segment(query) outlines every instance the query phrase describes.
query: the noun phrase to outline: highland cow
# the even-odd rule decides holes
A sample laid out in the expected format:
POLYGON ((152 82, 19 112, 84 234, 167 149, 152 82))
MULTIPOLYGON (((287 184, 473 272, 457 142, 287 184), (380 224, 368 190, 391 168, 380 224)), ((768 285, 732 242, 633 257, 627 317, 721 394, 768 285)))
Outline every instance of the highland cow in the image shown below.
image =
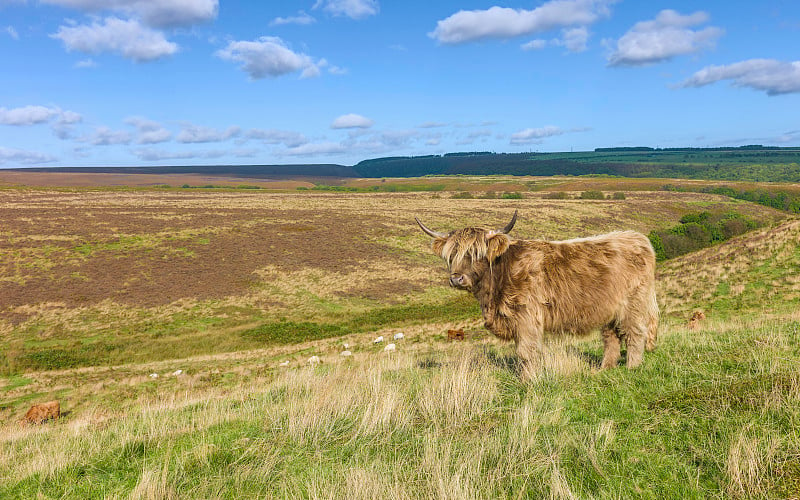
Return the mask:
POLYGON ((433 231, 416 219, 423 231, 433 238, 432 250, 447 262, 450 272, 450 286, 471 292, 480 304, 486 328, 499 338, 515 342, 523 378, 529 378, 541 363, 544 333, 585 335, 597 327, 602 331, 604 350, 601 368, 615 368, 621 356, 621 341, 627 345, 627 368, 635 368, 641 364, 644 350, 655 349, 659 311, 655 291, 655 255, 648 238, 638 232, 624 231, 565 241, 513 240, 508 235, 517 220, 516 211, 511 222, 501 230, 467 228, 446 233, 433 231))

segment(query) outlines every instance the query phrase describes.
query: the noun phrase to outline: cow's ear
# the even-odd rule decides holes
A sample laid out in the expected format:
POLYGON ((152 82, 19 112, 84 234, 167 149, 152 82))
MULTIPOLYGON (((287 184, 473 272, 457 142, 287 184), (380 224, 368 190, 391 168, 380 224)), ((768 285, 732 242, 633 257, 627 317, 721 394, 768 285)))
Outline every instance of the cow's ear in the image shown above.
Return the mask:
POLYGON ((495 234, 490 236, 487 242, 487 259, 491 262, 506 252, 510 244, 510 241, 508 236, 504 234, 495 234))
POLYGON ((446 238, 435 238, 432 243, 432 249, 435 254, 440 257, 443 257, 443 252, 444 246, 447 240, 446 238))

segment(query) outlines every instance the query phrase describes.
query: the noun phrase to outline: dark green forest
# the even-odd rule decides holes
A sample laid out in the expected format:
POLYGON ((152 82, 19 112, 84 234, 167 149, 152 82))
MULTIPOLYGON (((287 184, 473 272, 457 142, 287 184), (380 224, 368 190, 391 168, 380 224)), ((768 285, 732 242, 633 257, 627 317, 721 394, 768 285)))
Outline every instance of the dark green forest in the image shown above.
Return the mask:
POLYGON ((692 179, 800 182, 800 148, 781 148, 752 145, 735 148, 679 148, 657 149, 644 147, 622 148, 599 148, 592 152, 556 153, 497 153, 481 152, 409 157, 390 157, 365 160, 352 167, 360 177, 416 177, 430 175, 523 175, 543 176, 564 175, 602 175, 646 178, 681 178, 692 179))

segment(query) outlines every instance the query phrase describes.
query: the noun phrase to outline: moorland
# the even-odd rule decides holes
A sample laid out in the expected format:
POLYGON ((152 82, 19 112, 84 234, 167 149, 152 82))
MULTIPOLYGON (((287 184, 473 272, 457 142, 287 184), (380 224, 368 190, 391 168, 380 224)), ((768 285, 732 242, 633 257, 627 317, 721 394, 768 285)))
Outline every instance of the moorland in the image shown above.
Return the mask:
POLYGON ((410 179, 307 177, 277 181, 200 174, 66 173, 60 179, 45 172, 0 173, 0 471, 0 498, 225 498, 248 497, 363 498, 650 498, 787 498, 800 493, 800 271, 800 221, 788 207, 766 202, 779 194, 799 192, 794 184, 685 179, 585 177, 437 176, 410 179), (473 299, 446 286, 446 271, 413 221, 415 215, 435 229, 501 225, 519 209, 515 238, 567 239, 618 229, 679 236, 687 224, 741 220, 740 230, 659 262, 660 344, 638 370, 599 370, 600 338, 550 339, 542 372, 527 384, 517 378, 512 347, 487 334, 473 299), (59 420, 32 427, 18 423, 30 404, 58 398, 66 414, 59 420), (707 318, 694 330, 686 322, 693 310, 704 310, 707 318), (464 329, 466 341, 448 341, 448 329, 464 329), (397 332, 405 333, 394 352, 383 349, 397 332), (737 193, 768 193, 751 200, 737 193))

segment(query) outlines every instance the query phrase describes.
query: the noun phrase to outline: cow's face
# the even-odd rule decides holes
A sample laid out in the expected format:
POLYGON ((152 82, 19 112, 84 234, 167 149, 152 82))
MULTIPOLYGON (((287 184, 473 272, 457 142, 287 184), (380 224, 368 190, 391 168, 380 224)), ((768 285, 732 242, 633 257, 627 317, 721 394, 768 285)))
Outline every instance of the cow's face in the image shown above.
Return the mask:
POLYGON ((489 230, 478 228, 466 228, 445 234, 436 232, 430 230, 417 220, 424 232, 435 238, 432 244, 433 251, 447 262, 450 272, 449 285, 456 288, 471 291, 479 284, 486 272, 491 270, 493 264, 508 248, 510 240, 506 233, 511 230, 516 220, 516 211, 513 220, 502 230, 489 230))
POLYGON ((456 288, 471 291, 477 283, 481 281, 485 273, 491 268, 491 264, 507 250, 509 243, 509 239, 507 235, 479 228, 466 228, 451 233, 445 238, 438 238, 434 240, 432 245, 433 251, 447 262, 450 273, 449 285, 456 288))

